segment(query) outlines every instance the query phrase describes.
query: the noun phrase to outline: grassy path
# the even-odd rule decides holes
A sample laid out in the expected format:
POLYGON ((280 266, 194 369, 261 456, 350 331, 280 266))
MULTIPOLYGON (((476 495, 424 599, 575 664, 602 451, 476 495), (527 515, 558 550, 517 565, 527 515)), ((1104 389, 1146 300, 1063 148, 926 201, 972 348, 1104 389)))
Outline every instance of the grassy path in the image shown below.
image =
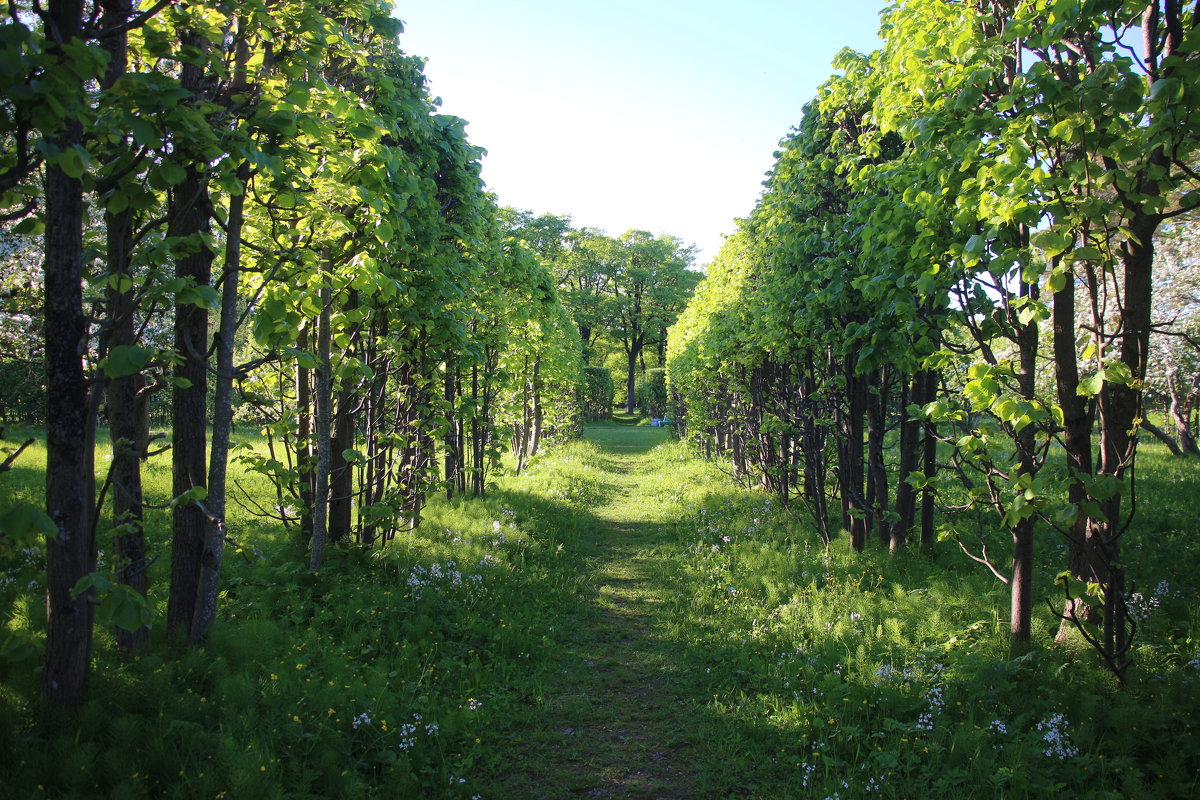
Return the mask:
POLYGON ((538 713, 528 716, 524 745, 528 750, 515 760, 520 768, 504 780, 506 796, 523 797, 679 798, 696 796, 690 767, 697 742, 688 724, 690 701, 678 691, 688 681, 676 673, 683 661, 673 655, 660 611, 671 589, 661 559, 675 507, 659 502, 657 485, 644 468, 649 449, 668 438, 666 432, 641 426, 590 429, 587 437, 604 446, 608 487, 606 502, 591 509, 595 523, 579 544, 586 570, 580 577, 589 608, 567 635, 551 685, 546 686, 538 713))

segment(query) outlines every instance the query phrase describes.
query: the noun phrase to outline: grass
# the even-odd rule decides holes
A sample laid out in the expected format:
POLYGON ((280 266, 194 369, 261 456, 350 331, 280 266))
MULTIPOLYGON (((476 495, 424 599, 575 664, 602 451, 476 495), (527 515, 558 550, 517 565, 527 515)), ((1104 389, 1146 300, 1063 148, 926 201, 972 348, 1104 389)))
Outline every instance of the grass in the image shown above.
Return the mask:
MULTIPOLYGON (((1040 605, 1032 654, 1008 661, 1005 588, 950 546, 889 556, 851 553, 843 537, 824 550, 809 527, 759 493, 742 491, 670 438, 670 431, 619 417, 538 458, 525 474, 501 476, 487 499, 433 500, 421 530, 376 552, 338 548, 320 574, 309 574, 293 535, 247 517, 236 518, 237 538, 263 554, 229 558, 221 618, 205 648, 173 648, 156 627, 150 652, 133 660, 116 653, 109 631, 99 631, 90 696, 71 731, 47 732, 36 726, 36 647, 40 645, 40 551, 3 553, 5 624, 33 645, 0 658, 0 783, 13 797, 443 797, 454 798, 999 797, 1187 797, 1200 795, 1200 629, 1192 506, 1200 469, 1147 446, 1139 480, 1141 508, 1126 548, 1143 615, 1129 685, 1118 689, 1085 649, 1053 645, 1054 618, 1040 605)), ((0 481, 0 504, 39 495, 41 454, 29 452, 0 481)), ((166 519, 152 518, 154 605, 165 604, 166 519)), ((1038 588, 1045 597, 1063 560, 1060 543, 1047 534, 1039 542, 1038 588)), ((147 473, 148 494, 164 496, 169 471, 159 462, 147 473)))

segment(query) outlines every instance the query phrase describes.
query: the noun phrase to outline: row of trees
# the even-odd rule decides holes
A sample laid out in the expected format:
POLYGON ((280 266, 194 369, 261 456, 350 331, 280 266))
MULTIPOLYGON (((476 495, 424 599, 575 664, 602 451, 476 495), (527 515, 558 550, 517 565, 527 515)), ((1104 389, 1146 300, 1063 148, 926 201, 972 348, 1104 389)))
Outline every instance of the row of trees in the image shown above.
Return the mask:
POLYGON ((45 363, 47 453, 45 513, 13 508, 0 523, 7 544, 46 534, 49 613, 42 693, 54 703, 71 706, 84 696, 96 609, 122 627, 120 642, 131 650, 146 645, 147 547, 143 527, 142 463, 156 448, 145 413, 156 393, 169 393, 173 499, 169 573, 168 633, 199 642, 216 619, 228 505, 236 501, 307 536, 310 567, 320 568, 327 543, 355 539, 370 546, 418 523, 429 491, 484 493, 489 467, 507 444, 522 466, 547 434, 577 429, 581 347, 575 323, 559 302, 555 277, 521 238, 530 238, 482 189, 478 150, 467 141, 462 120, 437 114, 417 59, 398 48, 399 24, 385 0, 156 4, 143 10, 126 0, 52 3, 13 3, 0 40, 0 211, 6 226, 6 265, 25 265, 28 281, 6 279, 8 309, 41 321, 42 333, 25 336, 27 356, 45 363), (229 484, 231 456, 271 480, 275 497, 254 496, 229 484), (108 474, 96 475, 94 436, 101 420, 111 432, 112 458, 108 474), (264 441, 237 443, 231 433, 239 422, 262 431, 264 441))
POLYGON ((711 450, 730 455, 735 471, 809 507, 826 542, 842 527, 861 550, 872 532, 894 551, 916 534, 925 543, 935 538, 935 502, 944 513, 942 530, 1011 587, 1011 636, 1021 648, 1030 634, 1034 525, 1040 522, 1058 529, 1070 542, 1061 615, 1080 629, 1118 676, 1128 665, 1131 635, 1120 541, 1135 508, 1134 475, 1153 334, 1182 333, 1170 326, 1197 304, 1194 293, 1175 305, 1176 314, 1156 319, 1154 300, 1181 270, 1155 253, 1156 233, 1183 228, 1198 200, 1197 137, 1200 132, 1200 30, 1194 2, 911 0, 885 13, 882 49, 867 55, 845 52, 787 140, 757 208, 725 246, 693 302, 669 334, 670 387, 685 408, 687 429, 711 450), (999 564, 987 551, 988 529, 998 526, 1010 534, 1011 564, 999 564))
POLYGON ((695 248, 672 236, 631 229, 616 239, 595 228, 572 229, 570 218, 551 214, 533 215, 528 212, 516 212, 511 216, 534 249, 552 269, 562 301, 576 322, 586 364, 602 367, 610 355, 618 359, 623 376, 625 412, 633 414, 637 401, 638 374, 645 374, 648 354, 655 365, 665 365, 666 334, 691 297, 703 274, 692 270, 695 248))

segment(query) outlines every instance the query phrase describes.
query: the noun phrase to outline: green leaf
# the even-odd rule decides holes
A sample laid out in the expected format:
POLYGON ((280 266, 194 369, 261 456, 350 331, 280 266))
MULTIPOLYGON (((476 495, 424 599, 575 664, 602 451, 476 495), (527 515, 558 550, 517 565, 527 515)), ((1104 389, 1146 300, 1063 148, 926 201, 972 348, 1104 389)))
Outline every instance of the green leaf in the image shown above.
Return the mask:
POLYGON ((293 357, 301 368, 308 369, 316 369, 318 366, 318 361, 310 352, 292 347, 285 347, 284 352, 293 357))
POLYGON ((207 498, 207 489, 203 486, 195 486, 174 498, 170 502, 171 507, 186 505, 196 502, 202 501, 207 498))
POLYGON ((1104 371, 1105 379, 1109 382, 1122 385, 1130 385, 1133 381, 1133 375, 1128 365, 1122 361, 1112 361, 1107 364, 1104 371))
POLYGON ((23 542, 31 541, 40 533, 48 539, 56 539, 58 535, 57 527, 47 513, 42 509, 30 504, 20 504, 0 513, 0 537, 23 542))
POLYGON ((1053 293, 1057 293, 1061 291, 1066 287, 1068 279, 1068 275, 1066 271, 1062 270, 1054 270, 1050 275, 1047 282, 1049 290, 1053 293))
POLYGON ((1049 230, 1037 232, 1031 235, 1030 240, 1031 244, 1044 252, 1047 258, 1052 258, 1064 252, 1070 246, 1071 236, 1049 230))
POLYGON ((0 648, 0 658, 9 663, 18 663, 32 659, 36 656, 37 650, 30 638, 21 631, 6 635, 0 648))
POLYGON ((1103 387, 1104 379, 1104 372, 1102 371, 1080 381, 1076 392, 1080 396, 1090 397, 1099 394, 1103 387))
POLYGON ((130 204, 130 196, 120 191, 113 191, 110 195, 106 203, 106 210, 113 214, 119 214, 127 209, 130 204))
POLYGON ((170 162, 165 162, 159 166, 155 172, 167 186, 174 186, 179 184, 185 179, 187 174, 185 169, 180 165, 170 162))
POLYGON ((144 347, 129 345, 123 345, 112 348, 103 366, 106 377, 111 379, 123 377, 135 374, 146 368, 154 358, 155 351, 144 347))
POLYGON ((32 236, 41 235, 44 231, 45 227, 44 220, 39 216, 31 216, 24 219, 14 227, 13 231, 18 234, 32 236))
POLYGON ((148 147, 157 147, 161 145, 161 140, 157 133, 153 124, 146 120, 141 118, 132 118, 129 123, 129 128, 134 140, 139 146, 148 147))
POLYGON ((176 296, 176 302, 185 305, 192 305, 206 309, 212 308, 219 305, 220 296, 214 287, 207 285, 188 286, 179 291, 176 296))
POLYGON ((79 179, 85 174, 89 159, 87 152, 81 146, 74 145, 61 152, 55 161, 58 167, 67 175, 72 178, 79 179))
POLYGON ((1152 86, 1149 93, 1149 100, 1156 101, 1161 98, 1169 102, 1179 99, 1182 95, 1182 85, 1178 79, 1174 78, 1157 79, 1152 86))

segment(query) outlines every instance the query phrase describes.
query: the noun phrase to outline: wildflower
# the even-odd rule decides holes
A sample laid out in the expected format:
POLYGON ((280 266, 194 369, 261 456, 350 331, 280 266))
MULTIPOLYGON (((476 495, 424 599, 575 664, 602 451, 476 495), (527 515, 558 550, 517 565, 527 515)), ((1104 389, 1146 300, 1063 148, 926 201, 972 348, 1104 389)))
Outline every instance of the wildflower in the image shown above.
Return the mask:
POLYGON ((1046 746, 1043 751, 1044 755, 1048 757, 1056 757, 1062 760, 1075 756, 1080 751, 1071 742, 1067 732, 1068 722, 1062 714, 1057 713, 1037 724, 1037 730, 1043 734, 1042 739, 1046 746))

